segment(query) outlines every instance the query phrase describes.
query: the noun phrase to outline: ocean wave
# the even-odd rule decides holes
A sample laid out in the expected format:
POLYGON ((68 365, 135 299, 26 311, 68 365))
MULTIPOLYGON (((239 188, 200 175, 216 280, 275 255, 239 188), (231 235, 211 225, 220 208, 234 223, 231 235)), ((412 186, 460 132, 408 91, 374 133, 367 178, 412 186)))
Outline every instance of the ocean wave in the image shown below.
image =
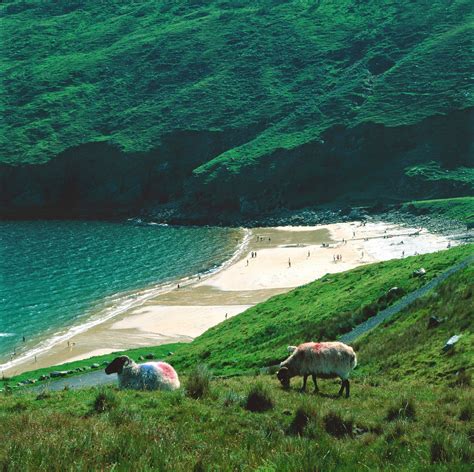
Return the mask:
POLYGON ((12 337, 16 335, 13 333, 4 333, 0 332, 0 337, 12 337))

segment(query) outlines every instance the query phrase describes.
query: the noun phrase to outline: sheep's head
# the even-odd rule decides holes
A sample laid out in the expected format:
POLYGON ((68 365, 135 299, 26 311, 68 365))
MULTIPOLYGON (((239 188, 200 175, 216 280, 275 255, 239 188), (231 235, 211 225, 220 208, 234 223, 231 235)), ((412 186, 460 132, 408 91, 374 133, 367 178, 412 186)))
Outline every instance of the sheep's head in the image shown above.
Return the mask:
POLYGON ((107 366, 105 369, 105 374, 109 375, 113 373, 121 374, 123 370, 123 367, 131 362, 131 359, 127 356, 121 356, 116 358, 109 364, 107 366))
POLYGON ((281 367, 277 373, 277 377, 280 382, 284 388, 289 388, 290 386, 290 377, 291 379, 290 373, 288 367, 281 367))

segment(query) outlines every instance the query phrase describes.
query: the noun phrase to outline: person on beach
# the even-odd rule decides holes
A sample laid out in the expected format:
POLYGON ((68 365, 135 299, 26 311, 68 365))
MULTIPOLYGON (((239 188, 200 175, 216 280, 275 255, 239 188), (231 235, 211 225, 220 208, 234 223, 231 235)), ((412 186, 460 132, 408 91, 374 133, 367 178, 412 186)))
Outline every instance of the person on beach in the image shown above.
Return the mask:
POLYGON ((24 336, 23 335, 22 339, 25 344, 26 341, 26 337, 24 336))
POLYGON ((246 266, 250 265, 249 264, 248 258, 246 261, 246 266))
POLYGON ((228 317, 228 313, 226 313, 225 315, 225 319, 226 321, 228 317))
POLYGON ((180 289, 180 284, 177 284, 177 289, 180 289))
POLYGON ((289 257, 288 262, 288 268, 291 268, 291 260, 289 257))
POLYGON ((308 259, 310 256, 310 251, 308 251, 307 256, 308 259))

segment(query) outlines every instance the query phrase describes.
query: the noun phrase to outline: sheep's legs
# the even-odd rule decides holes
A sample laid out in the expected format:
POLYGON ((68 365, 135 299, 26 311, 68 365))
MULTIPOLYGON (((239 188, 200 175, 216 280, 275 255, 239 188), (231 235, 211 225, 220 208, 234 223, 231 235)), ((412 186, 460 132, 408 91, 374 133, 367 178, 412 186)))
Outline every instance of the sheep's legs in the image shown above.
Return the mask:
POLYGON ((344 383, 347 382, 343 379, 341 379, 341 385, 340 389, 338 393, 338 396, 341 396, 344 390, 346 384, 344 383))
POLYGON ((350 393, 350 387, 349 380, 347 379, 341 379, 341 385, 340 389, 338 393, 339 396, 342 396, 345 388, 346 391, 346 398, 348 398, 350 393))
POLYGON ((303 378, 303 385, 301 389, 301 392, 305 392, 306 391, 306 387, 308 375, 304 375, 303 378))
POLYGON ((312 377, 312 379, 314 383, 315 388, 314 389, 314 393, 317 393, 319 390, 317 383, 317 379, 316 375, 313 374, 312 377))

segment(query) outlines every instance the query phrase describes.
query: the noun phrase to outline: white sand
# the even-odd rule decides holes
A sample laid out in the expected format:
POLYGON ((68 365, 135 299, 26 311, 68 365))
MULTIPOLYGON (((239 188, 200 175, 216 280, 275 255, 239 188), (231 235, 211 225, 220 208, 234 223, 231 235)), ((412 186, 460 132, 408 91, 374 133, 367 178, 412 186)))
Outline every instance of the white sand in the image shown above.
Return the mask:
POLYGON ((121 320, 114 323, 110 328, 115 330, 134 329, 150 333, 150 332, 164 336, 175 337, 182 336, 197 337, 211 327, 244 311, 252 305, 197 306, 180 306, 150 305, 136 310, 126 317, 121 320))

